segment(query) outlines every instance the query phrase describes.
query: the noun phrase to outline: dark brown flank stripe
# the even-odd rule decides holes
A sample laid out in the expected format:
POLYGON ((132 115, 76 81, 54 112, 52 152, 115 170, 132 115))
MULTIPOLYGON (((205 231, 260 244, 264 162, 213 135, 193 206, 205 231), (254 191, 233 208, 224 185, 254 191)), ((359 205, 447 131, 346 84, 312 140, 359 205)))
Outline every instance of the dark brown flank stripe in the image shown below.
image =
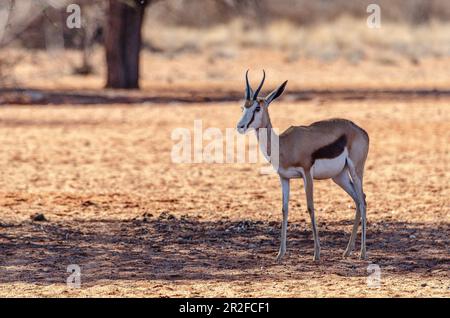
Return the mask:
POLYGON ((325 146, 318 149, 312 153, 312 158, 313 162, 318 159, 331 159, 336 157, 340 155, 344 150, 347 144, 347 138, 345 134, 343 134, 343 135, 333 142, 325 146))

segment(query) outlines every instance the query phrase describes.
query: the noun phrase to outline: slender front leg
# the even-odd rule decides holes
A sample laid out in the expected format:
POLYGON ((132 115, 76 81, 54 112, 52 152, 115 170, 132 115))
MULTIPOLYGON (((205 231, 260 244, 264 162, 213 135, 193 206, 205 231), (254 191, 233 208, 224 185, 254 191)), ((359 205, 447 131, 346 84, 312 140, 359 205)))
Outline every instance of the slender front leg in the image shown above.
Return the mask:
POLYGON ((320 259, 320 245, 318 233, 315 220, 314 208, 313 195, 313 180, 309 170, 304 172, 304 176, 305 188, 307 203, 307 208, 310 215, 312 226, 313 235, 314 241, 314 260, 317 261, 320 259))
POLYGON ((288 216, 288 206, 289 200, 290 184, 289 179, 280 176, 280 178, 282 189, 282 209, 283 217, 281 235, 281 239, 279 252, 276 259, 278 263, 281 260, 284 255, 286 251, 286 243, 288 216))

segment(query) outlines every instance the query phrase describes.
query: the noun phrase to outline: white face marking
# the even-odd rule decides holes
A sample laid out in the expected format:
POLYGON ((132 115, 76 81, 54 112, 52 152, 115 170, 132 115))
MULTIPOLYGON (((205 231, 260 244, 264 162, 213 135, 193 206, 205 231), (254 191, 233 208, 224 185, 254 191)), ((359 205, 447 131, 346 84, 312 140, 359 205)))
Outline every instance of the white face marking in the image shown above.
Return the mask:
POLYGON ((346 147, 343 152, 337 157, 330 159, 322 159, 316 160, 314 164, 311 169, 311 174, 314 179, 325 179, 334 177, 338 175, 342 171, 345 166, 346 160, 349 154, 346 147))
POLYGON ((237 125, 237 129, 239 133, 243 134, 250 128, 259 128, 261 124, 262 116, 262 110, 257 111, 255 108, 260 107, 257 101, 254 101, 252 105, 248 108, 244 107, 243 110, 243 114, 240 120, 237 125))

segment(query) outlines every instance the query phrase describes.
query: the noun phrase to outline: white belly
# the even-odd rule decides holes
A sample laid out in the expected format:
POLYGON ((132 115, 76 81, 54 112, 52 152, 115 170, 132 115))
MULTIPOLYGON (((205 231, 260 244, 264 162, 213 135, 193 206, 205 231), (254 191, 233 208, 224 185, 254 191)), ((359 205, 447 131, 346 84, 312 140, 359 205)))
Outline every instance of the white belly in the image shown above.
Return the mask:
POLYGON ((285 178, 291 179, 294 178, 302 178, 304 174, 304 172, 303 168, 299 167, 291 167, 286 169, 282 168, 279 168, 277 171, 279 175, 285 178))
POLYGON ((316 160, 314 164, 311 169, 311 174, 314 179, 325 179, 334 177, 338 175, 343 169, 345 167, 346 159, 348 156, 348 152, 346 147, 343 152, 337 157, 330 159, 322 159, 316 160))

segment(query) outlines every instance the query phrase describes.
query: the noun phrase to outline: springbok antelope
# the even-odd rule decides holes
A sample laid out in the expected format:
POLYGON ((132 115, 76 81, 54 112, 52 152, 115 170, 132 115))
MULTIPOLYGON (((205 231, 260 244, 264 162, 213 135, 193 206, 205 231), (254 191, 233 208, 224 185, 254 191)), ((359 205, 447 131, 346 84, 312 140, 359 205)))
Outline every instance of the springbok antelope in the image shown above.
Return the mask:
POLYGON ((286 86, 286 81, 264 98, 257 98, 264 83, 265 74, 263 70, 263 79, 254 94, 249 82, 247 69, 246 76, 246 87, 245 102, 242 108, 243 114, 237 125, 238 132, 244 134, 252 127, 256 132, 261 151, 272 164, 279 175, 282 189, 282 210, 283 218, 281 234, 281 241, 277 261, 281 260, 286 251, 286 240, 288 216, 288 207, 290 187, 290 179, 297 178, 303 179, 307 203, 307 208, 311 219, 314 242, 314 260, 320 260, 320 243, 315 219, 313 199, 313 179, 331 179, 338 185, 352 198, 356 205, 356 214, 350 239, 344 253, 344 257, 350 255, 354 249, 356 236, 360 220, 362 225, 360 258, 366 259, 366 208, 365 195, 363 191, 363 174, 365 162, 368 154, 369 138, 366 132, 351 121, 344 119, 332 119, 316 122, 308 126, 292 126, 278 136, 273 131, 268 109, 270 103, 282 94, 286 86), (275 167, 273 163, 273 156, 271 149, 271 138, 274 136, 278 138, 278 161, 275 167), (265 143, 260 141, 260 132, 267 134, 265 143))

